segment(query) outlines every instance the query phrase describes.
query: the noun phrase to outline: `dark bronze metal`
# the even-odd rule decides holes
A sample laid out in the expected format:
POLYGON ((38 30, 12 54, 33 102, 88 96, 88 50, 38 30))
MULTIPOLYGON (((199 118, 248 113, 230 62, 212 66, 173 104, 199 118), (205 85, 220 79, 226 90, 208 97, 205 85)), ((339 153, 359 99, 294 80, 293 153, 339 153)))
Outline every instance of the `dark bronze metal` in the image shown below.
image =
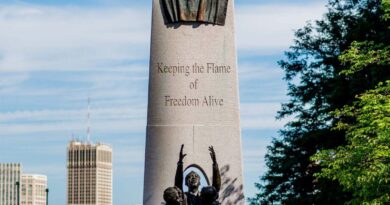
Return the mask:
POLYGON ((185 203, 183 193, 178 187, 169 187, 164 191, 164 195, 163 196, 166 203, 166 205, 184 205, 185 203))
POLYGON ((185 184, 188 188, 188 192, 183 193, 183 171, 183 159, 185 158, 186 154, 183 153, 184 145, 182 145, 180 151, 179 156, 179 160, 177 164, 175 179, 175 187, 167 188, 164 192, 164 199, 168 204, 183 205, 217 205, 220 203, 217 201, 221 185, 221 176, 217 161, 215 152, 212 146, 209 147, 210 156, 212 160, 213 164, 213 175, 212 186, 208 186, 199 191, 200 181, 200 176, 195 172, 190 172, 185 178, 185 184))
POLYGON ((226 17, 228 2, 228 0, 161 0, 164 15, 167 23, 192 22, 209 23, 219 25, 224 25, 226 17))

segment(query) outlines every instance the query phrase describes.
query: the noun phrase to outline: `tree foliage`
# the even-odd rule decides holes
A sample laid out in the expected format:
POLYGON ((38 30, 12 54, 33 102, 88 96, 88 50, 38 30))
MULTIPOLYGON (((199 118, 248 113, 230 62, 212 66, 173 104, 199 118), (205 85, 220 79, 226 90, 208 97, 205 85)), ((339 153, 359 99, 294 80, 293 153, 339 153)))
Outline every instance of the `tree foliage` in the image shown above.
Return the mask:
POLYGON ((376 45, 375 42, 353 42, 351 48, 344 53, 344 54, 340 56, 340 61, 350 64, 350 68, 341 71, 340 74, 348 75, 352 75, 369 66, 376 65, 390 65, 390 46, 386 46, 381 43, 376 45))
POLYGON ((390 79, 390 71, 387 62, 386 53, 390 50, 379 51, 389 45, 390 35, 383 7, 380 0, 329 0, 328 10, 322 19, 297 30, 295 43, 286 54, 287 59, 278 62, 285 72, 285 79, 288 83, 290 101, 282 106, 278 114, 278 118, 293 116, 294 120, 290 121, 280 133, 280 137, 273 140, 272 145, 268 147, 268 152, 266 156, 267 172, 256 186, 260 191, 257 195, 249 200, 251 205, 264 204, 298 204, 302 205, 323 204, 342 204, 351 200, 352 194, 341 187, 338 181, 331 178, 324 177, 316 178, 317 174, 321 172, 321 166, 311 160, 312 156, 322 150, 330 150, 349 143, 346 137, 346 130, 333 128, 338 125, 340 119, 331 113, 353 103, 355 96, 374 88, 380 82, 390 79))
POLYGON ((375 205, 390 204, 390 80, 386 83, 380 83, 376 89, 371 90, 360 96, 356 102, 351 105, 335 111, 334 114, 337 118, 343 119, 337 123, 336 129, 345 130, 348 142, 346 146, 341 146, 335 149, 323 150, 312 158, 324 167, 321 172, 317 176, 338 181, 345 189, 353 193, 351 204, 375 205))
MULTIPOLYGON (((314 156, 313 160, 317 161, 324 168, 316 176, 338 181, 345 189, 352 192, 353 196, 350 202, 352 204, 375 205, 390 204, 390 80, 384 83, 380 83, 376 89, 370 90, 359 96, 355 102, 333 112, 334 117, 339 119, 334 129, 345 131, 348 144, 334 149, 324 150, 314 156)), ((339 57, 341 61, 350 65, 350 68, 342 71, 341 73, 347 75, 353 75, 363 69, 375 67, 377 65, 382 65, 390 69, 390 46, 382 43, 376 44, 372 42, 354 42, 349 50, 339 57)), ((390 0, 386 0, 382 2, 385 13, 384 17, 385 21, 389 20, 390 8, 390 0)))

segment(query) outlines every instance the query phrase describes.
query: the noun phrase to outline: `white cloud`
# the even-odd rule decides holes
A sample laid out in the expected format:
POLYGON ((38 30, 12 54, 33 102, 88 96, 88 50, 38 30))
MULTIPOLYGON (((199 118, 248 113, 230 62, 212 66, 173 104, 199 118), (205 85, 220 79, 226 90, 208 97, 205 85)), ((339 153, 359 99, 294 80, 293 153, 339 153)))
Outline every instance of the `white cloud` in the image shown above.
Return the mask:
MULTIPOLYGON (((116 139, 109 138, 116 147, 114 153, 115 173, 119 176, 142 176, 143 166, 139 166, 143 160, 144 141, 131 141, 132 138, 143 139, 138 133, 144 134, 146 122, 146 87, 140 87, 141 82, 146 84, 150 33, 150 9, 142 7, 137 8, 103 7, 98 8, 78 7, 48 7, 27 5, 29 6, 0 6, 0 99, 7 97, 15 97, 26 104, 25 112, 10 108, 8 112, 0 111, 0 140, 4 144, 21 139, 39 137, 37 144, 53 138, 59 139, 74 133, 85 133, 86 123, 86 109, 76 109, 84 106, 87 91, 92 90, 92 98, 97 105, 92 109, 91 124, 93 133, 109 133, 111 138, 117 133, 130 136, 122 144, 116 139), (49 102, 41 102, 43 107, 52 103, 54 98, 61 99, 62 103, 72 104, 73 109, 63 109, 59 108, 45 109, 30 106, 25 102, 30 98, 41 100, 40 97, 50 97, 49 102), (39 80, 57 80, 67 86, 53 85, 30 87, 24 84, 40 72, 59 72, 57 76, 47 76, 39 80), (68 87, 75 83, 75 87, 68 87)), ((237 44, 242 55, 266 55, 280 53, 292 44, 293 30, 302 27, 308 19, 318 19, 326 8, 317 2, 299 6, 285 5, 259 5, 237 6, 236 18, 237 44)), ((260 97, 255 102, 241 104, 241 117, 243 130, 277 130, 285 124, 286 120, 280 121, 275 120, 275 114, 280 108, 280 103, 263 103, 260 97)), ((245 179, 253 182, 256 177, 264 171, 264 157, 269 139, 244 139, 244 153, 245 172, 250 174, 245 179)), ((240 74, 241 84, 247 83, 246 88, 254 85, 247 82, 263 83, 280 77, 283 73, 272 64, 256 60, 254 63, 243 62, 240 66, 240 74)), ((66 168, 56 166, 37 166, 28 169, 37 173, 44 168, 48 175, 55 175, 66 168)), ((279 100, 285 96, 268 96, 279 100)), ((49 149, 60 149, 60 145, 49 149)))
MULTIPOLYGON (((0 113, 0 129, 3 135, 8 135, 23 134, 39 132, 50 132, 57 131, 61 132, 68 131, 70 127, 74 130, 85 130, 86 110, 82 109, 80 110, 50 110, 28 111, 18 111, 14 112, 0 113)), ((122 107, 96 108, 92 110, 91 120, 91 124, 96 132, 115 132, 138 131, 143 131, 146 125, 146 105, 140 105, 133 107, 122 107)), ((280 103, 243 103, 240 108, 241 118, 241 124, 244 129, 277 129, 282 128, 287 121, 287 119, 279 121, 275 119, 276 112, 280 109, 280 103)))
MULTIPOLYGON (((85 108, 85 110, 50 110, 28 111, 20 111, 5 113, 0 113, 0 122, 11 122, 17 120, 42 121, 54 121, 85 120, 87 112, 85 108)), ((137 118, 142 117, 143 119, 146 112, 144 106, 133 108, 135 107, 127 107, 105 108, 97 108, 91 110, 93 120, 102 120, 132 118, 137 118)))
MULTIPOLYGON (((31 71, 46 71, 55 72, 59 71, 72 72, 86 71, 90 73, 98 72, 103 70, 113 72, 111 75, 78 76, 77 72, 70 77, 60 79, 66 82, 93 83, 93 87, 80 87, 75 91, 82 93, 81 98, 85 98, 86 90, 92 89, 100 99, 106 98, 117 99, 129 94, 125 87, 118 87, 119 82, 134 82, 138 80, 147 81, 147 64, 150 34, 150 10, 145 7, 132 8, 126 7, 93 8, 83 7, 52 7, 24 5, 20 6, 0 6, 0 27, 7 32, 0 32, 0 73, 2 77, 0 81, 0 94, 27 96, 59 96, 67 99, 76 97, 67 94, 76 90, 58 87, 49 87, 37 89, 19 86, 31 77, 31 71), (118 71, 128 73, 114 73, 118 71), (139 61, 145 62, 139 65, 139 61)), ((238 6, 236 14, 237 22, 237 40, 239 49, 249 51, 251 55, 260 52, 271 54, 282 47, 286 48, 291 42, 293 35, 292 30, 301 27, 307 19, 317 19, 325 8, 320 3, 312 3, 305 6, 278 5, 238 6)), ((280 78, 281 70, 272 68, 276 66, 261 62, 252 64, 244 62, 240 67, 241 84, 253 79, 263 80, 275 78, 280 78)), ((134 92, 132 98, 137 98, 138 93, 134 92)))
POLYGON ((281 129, 288 120, 287 118, 282 120, 276 120, 275 117, 277 112, 281 107, 280 103, 243 103, 240 108, 241 120, 241 125, 243 129, 254 129, 258 130, 263 129, 281 129))
POLYGON ((240 80, 243 81, 256 79, 257 80, 261 80, 262 82, 270 80, 280 79, 281 80, 283 76, 283 70, 276 66, 276 62, 275 61, 272 65, 268 62, 245 62, 241 64, 239 64, 239 71, 238 69, 240 80))
MULTIPOLYGON (((261 145, 263 146, 258 145, 260 146, 244 149, 243 155, 245 168, 246 173, 247 172, 252 172, 256 173, 263 172, 265 169, 265 164, 264 157, 267 151, 266 146, 267 145, 261 145)), ((266 140, 267 144, 269 143, 268 139, 267 141, 266 140)), ((256 140, 259 141, 261 140, 256 140)))
MULTIPOLYGON (((31 135, 34 133, 45 133, 49 132, 68 133, 73 131, 76 133, 83 133, 87 126, 86 119, 86 110, 40 110, 38 111, 20 111, 4 113, 0 113, 0 125, 1 135, 5 136, 18 135, 31 135)), ((127 132, 143 132, 146 126, 146 108, 142 105, 137 107, 131 107, 99 108, 91 110, 91 123, 92 131, 97 133, 106 132, 114 133, 127 132)))
MULTIPOLYGON (((11 73, 1 73, 1 70, 0 72, 0 94, 5 93, 15 93, 16 90, 19 85, 25 81, 29 79, 29 77, 28 73, 19 72, 11 73)), ((1 58, 0 60, 1 62, 1 58)))
MULTIPOLYGON (((25 165, 24 163, 22 168, 24 173, 36 174, 40 174, 54 176, 60 179, 66 179, 65 170, 64 166, 59 166, 64 164, 63 163, 62 161, 61 164, 46 164, 34 165, 33 163, 29 163, 26 167, 26 163, 25 165)), ((50 180, 52 180, 52 178, 47 179, 50 180)))
POLYGON ((299 6, 286 4, 258 5, 238 6, 236 12, 236 21, 237 41, 238 49, 243 50, 250 50, 251 52, 255 52, 263 54, 271 54, 276 51, 278 52, 287 48, 292 43, 293 37, 293 30, 296 30, 305 25, 305 21, 320 19, 326 8, 322 1, 299 6))
MULTIPOLYGON (((25 71, 38 70, 64 70, 109 69, 119 62, 143 59, 147 59, 150 35, 150 11, 147 7, 131 8, 114 7, 110 8, 89 8, 67 7, 62 8, 38 6, 2 6, 0 10, 0 26, 4 32, 0 32, 0 71, 10 71, 21 70, 25 71)), ((302 27, 308 19, 319 19, 325 8, 321 3, 311 3, 305 6, 280 5, 238 6, 236 11, 237 43, 239 49, 270 54, 276 50, 286 49, 291 43, 293 38, 293 30, 302 27)))
POLYGON ((148 9, 142 8, 85 8, 67 7, 63 8, 49 7, 38 7, 8 6, 0 8, 0 26, 4 32, 0 32, 0 71, 9 71, 22 70, 26 71, 37 70, 74 70, 97 69, 111 63, 117 63, 125 60, 128 61, 147 58, 150 24, 148 9))

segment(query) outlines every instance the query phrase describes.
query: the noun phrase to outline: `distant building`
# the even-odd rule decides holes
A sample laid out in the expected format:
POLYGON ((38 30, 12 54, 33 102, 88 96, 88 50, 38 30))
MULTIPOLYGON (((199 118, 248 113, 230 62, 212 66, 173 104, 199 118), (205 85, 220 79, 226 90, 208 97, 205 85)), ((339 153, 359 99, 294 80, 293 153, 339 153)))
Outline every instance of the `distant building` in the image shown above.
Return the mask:
POLYGON ((112 149, 109 145, 99 144, 101 143, 95 144, 87 143, 76 141, 72 141, 68 144, 67 153, 67 205, 112 205, 112 149))
POLYGON ((46 205, 46 195, 47 181, 47 177, 43 175, 22 174, 21 177, 21 193, 20 198, 21 196, 20 204, 23 205, 46 205))
POLYGON ((17 205, 17 200, 18 190, 16 184, 16 182, 20 182, 21 174, 21 165, 17 163, 0 163, 0 205, 17 205))

